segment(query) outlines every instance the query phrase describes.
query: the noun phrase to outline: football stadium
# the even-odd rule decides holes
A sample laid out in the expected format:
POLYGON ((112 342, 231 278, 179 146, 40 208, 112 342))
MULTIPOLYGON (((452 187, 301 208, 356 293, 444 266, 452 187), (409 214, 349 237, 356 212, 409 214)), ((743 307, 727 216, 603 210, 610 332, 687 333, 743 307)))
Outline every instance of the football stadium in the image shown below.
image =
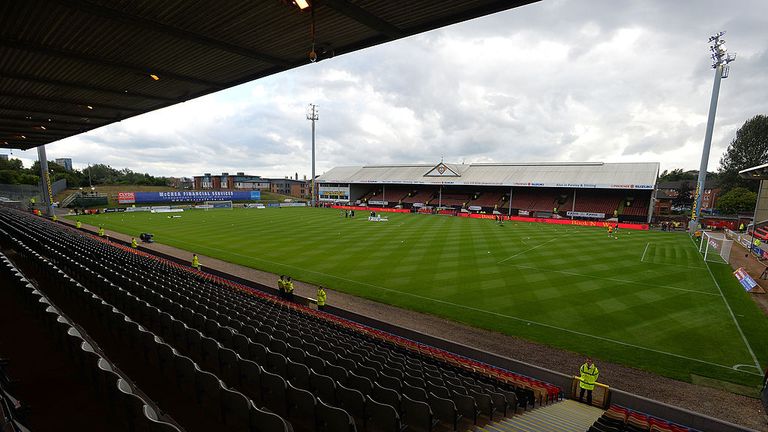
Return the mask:
MULTIPOLYGON (((8 129, 8 148, 37 149, 43 181, 33 200, 0 202, 0 429, 4 432, 56 430, 149 432, 214 431, 236 432, 473 431, 481 432, 750 431, 765 425, 760 410, 747 420, 717 397, 727 393, 751 400, 766 399, 765 367, 768 362, 768 319, 749 293, 758 285, 745 269, 756 236, 768 239, 767 222, 744 230, 661 229, 653 224, 660 162, 544 162, 392 164, 335 167, 311 179, 312 198, 266 202, 257 190, 120 191, 114 204, 94 206, 83 212, 54 207, 44 145, 114 122, 310 63, 330 54, 314 42, 308 60, 301 40, 307 15, 330 27, 324 37, 334 42, 337 55, 524 5, 529 1, 465 0, 446 7, 437 1, 419 0, 401 8, 384 1, 274 1, 258 5, 167 0, 149 6, 106 2, 38 0, 7 8, 0 51, 8 61, 7 88, 0 95, 0 125, 8 129), (121 74, 156 72, 173 85, 159 88, 121 74), (225 28, 189 25, 198 16, 212 13, 214 3, 225 28), (22 129, 40 116, 49 117, 49 127, 22 129), (104 37, 77 37, 79 27, 98 30, 104 37), (689 409, 691 393, 711 411, 689 409), (259 32, 248 31, 254 21, 262 24, 259 32)), ((768 175, 749 171, 753 179, 764 181, 768 175)))

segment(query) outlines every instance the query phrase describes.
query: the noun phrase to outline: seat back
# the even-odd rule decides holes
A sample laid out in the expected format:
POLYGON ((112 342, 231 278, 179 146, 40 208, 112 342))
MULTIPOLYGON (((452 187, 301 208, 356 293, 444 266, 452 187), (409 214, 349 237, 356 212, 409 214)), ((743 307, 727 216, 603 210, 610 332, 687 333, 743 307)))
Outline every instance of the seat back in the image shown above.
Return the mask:
POLYGON ((395 409, 390 405, 379 403, 374 400, 369 396, 366 397, 365 417, 366 431, 371 432, 400 432, 402 427, 399 415, 395 409))
POLYGON ((311 393, 305 390, 297 388, 289 381, 287 384, 287 415, 291 423, 303 429, 309 430, 313 429, 316 423, 316 399, 311 393))
POLYGON ((412 399, 406 395, 403 395, 401 406, 402 406, 403 422, 410 428, 414 428, 425 431, 431 431, 436 424, 431 408, 426 402, 419 401, 412 399))
POLYGON ((356 432, 357 430, 355 423, 351 415, 344 410, 339 408, 332 407, 324 403, 322 399, 318 399, 316 412, 317 420, 316 432, 356 432))

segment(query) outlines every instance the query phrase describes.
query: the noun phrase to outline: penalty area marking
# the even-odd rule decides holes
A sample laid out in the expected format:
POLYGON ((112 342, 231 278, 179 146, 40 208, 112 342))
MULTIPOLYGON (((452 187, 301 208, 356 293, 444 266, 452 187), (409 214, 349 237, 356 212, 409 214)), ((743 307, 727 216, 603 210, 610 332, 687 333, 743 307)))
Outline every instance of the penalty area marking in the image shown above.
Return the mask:
POLYGON ((517 321, 574 334, 616 344, 696 362, 752 375, 763 376, 759 373, 746 371, 729 366, 668 352, 645 347, 600 336, 590 334, 518 317, 499 313, 469 306, 432 298, 413 293, 380 286, 311 270, 268 260, 224 250, 208 246, 204 246, 187 242, 177 240, 178 243, 185 243, 194 246, 198 249, 209 249, 256 260, 320 275, 340 280, 396 293, 455 307, 493 315, 517 321))
POLYGON ((641 262, 644 262, 644 258, 648 249, 650 242, 647 242, 643 253, 641 258, 641 262))
POLYGON ((641 282, 612 278, 608 278, 568 271, 547 269, 535 267, 516 264, 506 264, 509 266, 534 270, 538 270, 544 272, 559 273, 574 276, 589 278, 613 282, 637 285, 654 288, 661 288, 674 290, 693 293, 714 296, 716 297, 720 295, 715 293, 711 293, 697 290, 693 290, 665 285, 651 284, 641 282))
MULTIPOLYGON (((721 287, 714 276, 708 263, 704 260, 705 266, 712 280, 715 284, 726 307, 740 335, 754 362, 754 364, 757 370, 762 370, 759 362, 740 325, 729 303, 725 297, 721 287)), ((694 248, 698 251, 697 246, 693 238, 690 238, 694 248)))

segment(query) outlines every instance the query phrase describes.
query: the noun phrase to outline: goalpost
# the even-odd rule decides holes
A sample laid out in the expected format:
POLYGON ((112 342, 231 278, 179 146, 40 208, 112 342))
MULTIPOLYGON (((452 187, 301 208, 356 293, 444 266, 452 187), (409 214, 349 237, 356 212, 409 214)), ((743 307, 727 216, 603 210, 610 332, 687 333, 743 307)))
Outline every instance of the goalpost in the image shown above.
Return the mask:
POLYGON ((231 201, 205 201, 203 206, 206 211, 210 209, 232 209, 233 207, 233 201, 229 200, 231 201))
POLYGON ((728 263, 731 250, 733 244, 733 240, 727 238, 724 233, 708 232, 704 231, 702 234, 699 250, 704 256, 704 260, 709 262, 728 263))

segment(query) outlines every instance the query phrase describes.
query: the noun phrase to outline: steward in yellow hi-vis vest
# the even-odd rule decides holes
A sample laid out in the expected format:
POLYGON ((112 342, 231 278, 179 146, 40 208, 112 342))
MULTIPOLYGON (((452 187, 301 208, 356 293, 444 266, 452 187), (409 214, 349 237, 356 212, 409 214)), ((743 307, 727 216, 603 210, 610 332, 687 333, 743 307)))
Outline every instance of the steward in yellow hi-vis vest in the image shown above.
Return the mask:
POLYGON ((582 401, 585 391, 587 392, 587 402, 590 406, 592 403, 592 392, 598 379, 599 373, 598 369, 595 365, 591 358, 587 358, 585 363, 580 368, 580 388, 579 401, 582 401))
POLYGON ((104 237, 105 233, 105 231, 103 227, 100 227, 98 231, 98 236, 100 237, 104 237))
POLYGON ((133 237, 131 243, 131 247, 135 249, 138 247, 138 244, 135 238, 136 237, 133 237))
POLYGON ((200 269, 200 265, 198 256, 195 254, 193 254, 192 263, 192 267, 199 270, 200 269))
POLYGON ((76 227, 77 229, 81 229, 82 228, 82 224, 78 219, 76 222, 76 227))
POLYGON ((322 286, 319 286, 317 292, 317 306, 318 310, 323 310, 325 306, 327 298, 327 294, 322 286))
POLYGON ((294 285, 292 280, 291 277, 287 277, 284 283, 285 287, 286 297, 289 300, 293 300, 294 285))

